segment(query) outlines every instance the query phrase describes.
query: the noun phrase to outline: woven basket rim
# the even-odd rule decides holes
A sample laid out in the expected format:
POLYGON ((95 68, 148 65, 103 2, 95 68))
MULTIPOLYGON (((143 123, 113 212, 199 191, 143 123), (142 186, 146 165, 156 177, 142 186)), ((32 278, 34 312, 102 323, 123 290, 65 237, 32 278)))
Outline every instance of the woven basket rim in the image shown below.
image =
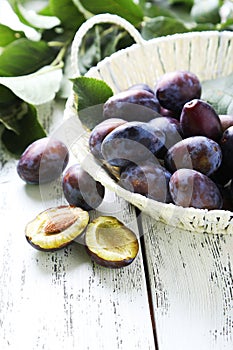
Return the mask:
MULTIPOLYGON (((112 59, 119 59, 128 52, 133 52, 139 48, 162 43, 167 43, 175 40, 190 40, 199 37, 204 37, 210 40, 213 38, 219 38, 223 37, 230 40, 233 40, 233 32, 229 31, 215 31, 212 30, 208 31, 197 31, 184 33, 180 33, 168 35, 151 39, 142 43, 134 43, 129 47, 120 50, 105 58, 94 66, 89 69, 85 76, 91 77, 97 71, 107 64, 111 63, 112 59)), ((209 210, 207 209, 201 209, 190 207, 187 208, 170 203, 163 203, 146 198, 147 202, 146 206, 150 206, 150 202, 155 203, 163 210, 168 210, 168 217, 173 210, 178 211, 180 216, 197 217, 195 216, 201 215, 207 222, 207 226, 218 222, 219 218, 226 221, 226 230, 229 225, 231 225, 231 220, 233 220, 233 212, 228 210, 218 209, 209 210)), ((77 117, 78 114, 75 108, 74 92, 69 97, 66 104, 65 110, 66 116, 72 115, 77 117)), ((123 188, 119 188, 119 191, 124 199, 135 205, 131 200, 128 200, 132 194, 131 192, 123 188)), ((133 195, 140 203, 144 203, 145 199, 142 195, 135 193, 133 195)), ((206 231, 202 227, 199 231, 210 233, 208 228, 206 231)), ((221 234, 227 232, 211 232, 212 233, 217 233, 221 234)), ((90 157, 95 161, 91 154, 90 157)), ((101 179, 97 178, 95 179, 99 181, 101 179)), ((119 187, 116 182, 113 182, 119 187)), ((138 208, 141 209, 139 204, 138 208)), ((195 231, 192 228, 191 231, 195 231)), ((142 205, 142 211, 143 209, 143 204, 142 205)))
POLYGON ((161 43, 165 43, 174 40, 179 40, 192 39, 198 37, 205 37, 210 40, 213 38, 227 37, 233 40, 233 31, 226 30, 222 31, 212 30, 207 31, 192 31, 184 33, 178 33, 166 35, 154 38, 147 40, 143 40, 143 43, 134 43, 130 46, 126 48, 121 49, 106 57, 88 70, 83 76, 90 76, 94 73, 92 72, 97 70, 108 63, 115 58, 119 58, 127 52, 130 52, 136 50, 141 47, 145 47, 161 43))

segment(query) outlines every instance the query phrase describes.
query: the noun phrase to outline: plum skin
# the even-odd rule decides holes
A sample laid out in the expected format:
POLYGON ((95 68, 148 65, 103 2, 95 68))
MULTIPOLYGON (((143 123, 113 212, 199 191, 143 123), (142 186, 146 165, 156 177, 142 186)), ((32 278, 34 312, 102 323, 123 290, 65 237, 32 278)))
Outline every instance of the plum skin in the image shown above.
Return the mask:
POLYGON ((171 201, 168 186, 171 175, 167 169, 166 169, 158 163, 148 161, 141 164, 131 164, 126 167, 122 170, 118 184, 122 187, 132 192, 138 193, 155 200, 161 202, 167 203, 171 201))
POLYGON ((180 168, 190 168, 201 172, 208 176, 216 172, 221 165, 222 159, 222 152, 220 147, 218 143, 204 136, 193 136, 182 140, 177 143, 170 148, 166 154, 164 159, 166 168, 172 172, 180 168))
POLYGON ((105 137, 102 143, 101 150, 105 160, 112 166, 123 167, 127 165, 132 162, 136 163, 142 160, 144 160, 152 157, 161 149, 165 142, 165 134, 160 130, 147 123, 139 122, 128 122, 116 128, 105 137))
POLYGON ((165 116, 161 116, 163 117, 159 117, 155 118, 148 122, 148 124, 153 126, 164 132, 166 138, 164 146, 161 149, 157 154, 158 159, 159 158, 164 158, 165 155, 168 149, 172 146, 178 142, 182 140, 182 133, 180 125, 180 122, 176 119, 171 117, 165 116))
POLYGON ((72 164, 66 171, 63 176, 62 183, 63 192, 65 197, 69 204, 77 207, 81 207, 84 210, 89 211, 98 207, 102 203, 104 196, 105 192, 105 188, 100 182, 96 181, 78 164, 72 164))
POLYGON ((148 84, 144 83, 137 83, 135 84, 134 84, 130 86, 129 86, 127 90, 144 90, 149 92, 153 95, 154 95, 154 91, 153 90, 148 84))
POLYGON ((232 158, 233 152, 233 126, 230 126, 224 131, 221 139, 219 143, 222 150, 223 156, 223 166, 226 170, 229 175, 233 178, 233 162, 232 158))
POLYGON ((130 88, 132 89, 125 90, 118 93, 109 98, 105 103, 103 107, 103 114, 105 118, 120 118, 124 119, 128 121, 139 121, 146 122, 158 116, 160 110, 160 106, 158 101, 154 94, 147 90, 141 88, 139 89, 134 89, 130 88))
POLYGON ((60 176, 67 165, 69 160, 69 153, 68 149, 65 144, 61 141, 53 138, 45 137, 35 141, 28 146, 20 157, 20 158, 17 164, 17 172, 20 178, 27 183, 30 184, 48 183, 56 179, 60 176))
POLYGON ((200 82, 198 78, 194 73, 187 71, 181 71, 177 71, 169 72, 164 74, 157 82, 155 88, 156 97, 159 101, 160 105, 164 108, 178 113, 181 112, 183 105, 187 102, 195 98, 200 98, 201 94, 201 86, 200 82))
POLYGON ((228 128, 232 126, 233 126, 233 115, 224 114, 226 115, 224 115, 220 114, 219 117, 222 128, 223 133, 227 128, 228 128))
POLYGON ((170 193, 173 200, 176 205, 186 207, 193 207, 197 209, 221 209, 223 204, 222 196, 216 184, 207 176, 195 170, 182 168, 175 171, 171 177, 169 184, 170 193))
POLYGON ((205 136, 213 140, 218 142, 222 135, 222 127, 220 119, 214 108, 210 104, 203 100, 199 99, 193 99, 185 104, 182 109, 180 117, 180 124, 182 132, 185 138, 186 137, 201 135, 199 136, 205 136))
POLYGON ((91 152, 96 159, 103 160, 104 158, 101 151, 101 145, 104 138, 113 130, 118 126, 122 125, 122 124, 126 123, 126 121, 120 118, 109 118, 100 123, 93 128, 90 135, 89 140, 89 147, 91 152))

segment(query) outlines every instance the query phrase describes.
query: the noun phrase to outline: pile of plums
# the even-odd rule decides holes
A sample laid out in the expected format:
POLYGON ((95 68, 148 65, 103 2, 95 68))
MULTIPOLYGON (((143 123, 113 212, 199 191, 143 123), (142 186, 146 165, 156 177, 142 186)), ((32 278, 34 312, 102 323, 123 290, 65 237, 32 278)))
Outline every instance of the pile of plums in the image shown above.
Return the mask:
POLYGON ((89 140, 89 148, 94 157, 103 164, 109 165, 108 169, 117 167, 119 171, 118 184, 131 192, 138 193, 155 200, 166 203, 173 203, 179 206, 206 209, 232 209, 233 174, 233 116, 227 115, 218 115, 213 107, 206 101, 201 99, 202 87, 198 77, 190 71, 175 71, 164 74, 155 84, 154 88, 142 83, 131 86, 126 90, 115 94, 106 101, 103 107, 104 121, 97 125, 91 132, 89 140))
MULTIPOLYGON (((132 86, 126 90, 115 94, 103 104, 103 121, 90 131, 89 144, 90 151, 95 158, 115 179, 125 189, 163 203, 172 203, 178 206, 205 209, 222 209, 233 210, 233 115, 218 115, 213 107, 206 101, 201 98, 202 90, 200 81, 194 73, 187 71, 174 71, 163 75, 155 84, 154 89, 143 82, 132 86)), ((114 217, 101 217, 88 224, 89 218, 88 211, 97 208, 101 203, 105 194, 105 188, 101 183, 96 181, 77 163, 67 167, 69 159, 69 151, 64 143, 51 137, 45 137, 30 144, 20 158, 17 165, 17 173, 28 184, 43 184, 55 180, 62 175, 62 189, 69 205, 50 209, 39 215, 26 227, 26 239, 36 248, 44 250, 58 249, 71 241, 85 229, 87 233, 86 240, 87 250, 95 261, 105 266, 117 267, 126 265, 133 261, 138 251, 137 237, 114 217), (110 232, 112 242, 126 242, 116 250, 122 252, 119 261, 115 261, 116 255, 114 246, 105 247, 100 244, 111 242, 105 232, 110 232), (116 225, 122 238, 114 238, 116 225), (133 244, 127 245, 129 238, 133 244)))

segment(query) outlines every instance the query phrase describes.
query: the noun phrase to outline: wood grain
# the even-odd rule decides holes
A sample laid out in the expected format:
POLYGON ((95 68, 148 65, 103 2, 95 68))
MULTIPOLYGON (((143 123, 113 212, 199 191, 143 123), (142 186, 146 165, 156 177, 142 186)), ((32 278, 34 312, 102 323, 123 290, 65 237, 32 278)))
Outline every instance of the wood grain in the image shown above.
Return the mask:
POLYGON ((144 215, 142 221, 146 255, 153 305, 159 349, 166 350, 192 350, 196 349, 203 350, 213 350, 232 349, 233 332, 233 284, 232 269, 233 259, 232 255, 233 247, 233 237, 216 235, 196 234, 186 231, 178 230, 155 221, 144 215))
MULTIPOLYGON (((4 165, 1 177, 5 180, 0 183, 1 194, 0 199, 1 228, 0 243, 0 350, 35 349, 57 350, 88 349, 155 349, 154 339, 147 294, 144 270, 141 252, 130 266, 120 269, 112 270, 98 266, 91 261, 82 244, 75 242, 68 247, 60 251, 47 253, 38 251, 29 245, 24 236, 24 226, 40 212, 48 207, 64 203, 59 179, 48 185, 41 186, 25 185, 16 172, 16 161, 11 160, 4 165), (11 175, 5 182, 8 173, 11 175)), ((104 203, 92 216, 103 214, 116 216, 138 234, 137 220, 134 209, 121 199, 108 193, 104 203)))
MULTIPOLYGON (((197 234, 172 228, 156 221, 145 215, 140 215, 141 228, 139 232, 137 218, 134 208, 116 195, 107 191, 103 204, 95 211, 91 213, 91 218, 101 214, 114 215, 136 232, 143 242, 142 249, 134 262, 128 267, 117 270, 111 270, 98 266, 91 261, 80 241, 72 244, 61 251, 46 253, 37 251, 28 244, 24 236, 25 224, 41 211, 49 207, 65 203, 61 186, 61 178, 44 186, 30 186, 23 183, 16 173, 16 160, 1 146, 0 201, 1 235, 0 240, 0 350, 33 349, 60 350, 125 349, 155 349, 153 326, 155 325, 159 350, 231 350, 233 341, 233 286, 232 265, 233 237, 229 235, 217 235, 197 234), (149 294, 152 300, 152 321, 151 319, 146 280, 149 282, 149 294)), ((64 105, 60 102, 58 106, 51 105, 42 110, 42 120, 48 132, 62 137, 62 112, 64 105), (57 123, 51 124, 51 114, 55 115, 57 123)), ((76 160, 71 156, 71 163, 76 160)))

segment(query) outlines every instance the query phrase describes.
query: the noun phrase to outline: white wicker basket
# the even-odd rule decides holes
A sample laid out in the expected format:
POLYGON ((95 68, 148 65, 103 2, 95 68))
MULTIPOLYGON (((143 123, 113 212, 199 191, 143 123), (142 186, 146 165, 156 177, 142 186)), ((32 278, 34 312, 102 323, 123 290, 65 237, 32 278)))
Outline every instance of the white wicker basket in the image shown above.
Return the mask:
MULTIPOLYGON (((201 81, 227 75, 233 72, 233 32, 223 32, 211 31, 180 34, 157 38, 147 41, 143 40, 138 31, 129 23, 119 16, 107 14, 102 14, 93 17, 86 21, 77 32, 73 42, 71 57, 73 68, 73 76, 76 77, 80 75, 78 67, 78 51, 83 38, 87 31, 97 23, 115 23, 125 28, 137 43, 126 49, 121 50, 106 58, 97 65, 89 70, 86 76, 98 78, 109 84, 115 93, 120 91, 135 83, 143 82, 153 86, 158 77, 166 72, 183 69, 191 71, 197 75, 201 81)), ((169 225, 200 233, 233 234, 233 212, 222 210, 207 210, 179 207, 172 204, 165 204, 148 199, 141 195, 132 193, 120 187, 99 164, 90 153, 88 149, 88 133, 79 122, 79 127, 76 141, 72 147, 77 160, 96 180, 100 181, 103 185, 128 201, 150 216, 169 225)), ((75 105, 74 95, 72 94, 67 101, 64 115, 65 119, 69 118, 79 120, 75 105)))

